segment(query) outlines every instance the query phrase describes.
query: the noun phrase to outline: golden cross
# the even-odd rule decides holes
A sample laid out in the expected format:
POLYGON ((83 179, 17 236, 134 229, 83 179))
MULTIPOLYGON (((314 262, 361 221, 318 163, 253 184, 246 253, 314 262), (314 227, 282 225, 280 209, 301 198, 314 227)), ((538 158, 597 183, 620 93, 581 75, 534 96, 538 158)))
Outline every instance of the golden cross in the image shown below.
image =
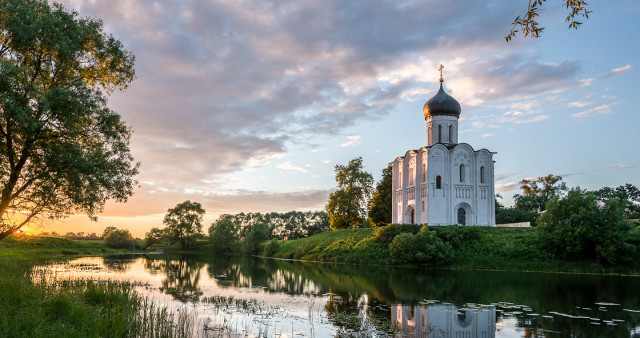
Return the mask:
POLYGON ((443 74, 442 71, 444 67, 442 64, 439 66, 440 76, 440 78, 443 78, 443 74))

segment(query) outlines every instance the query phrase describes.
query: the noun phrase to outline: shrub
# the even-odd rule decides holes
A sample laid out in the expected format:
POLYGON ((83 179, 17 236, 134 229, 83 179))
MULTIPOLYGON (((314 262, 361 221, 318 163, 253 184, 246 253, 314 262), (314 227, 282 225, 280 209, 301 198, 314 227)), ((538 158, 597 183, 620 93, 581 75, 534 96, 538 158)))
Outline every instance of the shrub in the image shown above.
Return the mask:
POLYGON ((403 233, 408 233, 415 234, 419 232, 422 226, 417 224, 389 224, 391 225, 376 228, 375 235, 375 241, 383 243, 391 243, 395 237, 403 233))
POLYGON ((588 259, 607 264, 612 264, 632 260, 636 248, 628 242, 630 226, 624 219, 622 205, 614 199, 604 202, 597 201, 595 196, 577 188, 571 190, 566 197, 561 199, 557 198, 550 200, 547 204, 547 210, 538 220, 540 240, 544 248, 548 250, 557 257, 570 260, 581 259, 588 259))
POLYGON ((403 233, 395 237, 389 247, 390 252, 392 259, 398 262, 403 262, 421 264, 438 265, 442 265, 450 263, 453 257, 453 251, 452 246, 444 242, 425 226, 417 234, 407 233, 403 233))
POLYGON ((482 230, 477 227, 455 226, 437 226, 429 228, 434 231, 439 238, 446 243, 450 244, 454 249, 457 249, 471 241, 479 240, 481 236, 480 231, 482 230))
POLYGON ((280 246, 278 240, 274 238, 265 246, 263 252, 263 256, 270 257, 271 257, 279 250, 280 246))
POLYGON ((104 237, 104 241, 105 245, 113 248, 134 249, 140 248, 138 242, 134 239, 132 237, 129 231, 125 229, 121 230, 117 229, 111 231, 104 237))

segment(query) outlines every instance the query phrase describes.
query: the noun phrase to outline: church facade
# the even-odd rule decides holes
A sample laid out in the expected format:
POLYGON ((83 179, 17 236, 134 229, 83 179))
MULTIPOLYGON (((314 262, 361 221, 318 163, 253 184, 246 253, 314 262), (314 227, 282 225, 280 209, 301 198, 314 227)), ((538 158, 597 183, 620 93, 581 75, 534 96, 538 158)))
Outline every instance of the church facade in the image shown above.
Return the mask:
POLYGON ((424 105, 423 114, 426 122, 427 138, 426 146, 413 150, 408 150, 403 157, 396 158, 392 165, 393 184, 392 209, 392 222, 435 225, 495 226, 495 198, 493 152, 486 149, 475 150, 472 146, 466 143, 458 143, 458 125, 461 108, 459 103, 443 90, 443 79, 441 75, 439 92, 424 105))

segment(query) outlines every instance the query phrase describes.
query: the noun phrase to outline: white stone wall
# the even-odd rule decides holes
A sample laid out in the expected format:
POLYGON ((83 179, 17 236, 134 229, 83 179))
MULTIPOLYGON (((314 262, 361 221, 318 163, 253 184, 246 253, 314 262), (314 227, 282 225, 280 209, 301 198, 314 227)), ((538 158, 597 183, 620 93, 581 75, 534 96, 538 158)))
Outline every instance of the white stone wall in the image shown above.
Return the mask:
POLYGON ((397 223, 411 223, 411 211, 415 212, 413 223, 435 225, 445 225, 458 224, 458 211, 461 207, 465 212, 465 225, 474 226, 495 226, 494 179, 493 153, 485 149, 475 151, 469 144, 461 143, 450 149, 442 144, 436 144, 429 148, 424 147, 416 151, 410 150, 402 157, 393 162, 393 205, 392 222, 397 223), (440 188, 438 188, 438 176, 440 176, 440 188), (484 171, 484 181, 480 176, 484 171), (465 168, 460 170, 461 164, 465 168))
POLYGON ((426 119, 427 137, 427 147, 437 143, 458 143, 458 118, 454 116, 432 116, 426 119))

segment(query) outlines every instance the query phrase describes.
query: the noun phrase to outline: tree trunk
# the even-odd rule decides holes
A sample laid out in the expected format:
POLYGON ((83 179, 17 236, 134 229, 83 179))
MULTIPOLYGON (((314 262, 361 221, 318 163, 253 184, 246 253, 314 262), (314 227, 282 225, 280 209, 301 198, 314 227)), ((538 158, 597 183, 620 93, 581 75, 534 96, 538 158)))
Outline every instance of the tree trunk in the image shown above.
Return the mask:
POLYGON ((17 232, 18 228, 14 229, 15 228, 12 228, 8 230, 3 232, 0 232, 0 240, 2 240, 7 237, 17 232))

